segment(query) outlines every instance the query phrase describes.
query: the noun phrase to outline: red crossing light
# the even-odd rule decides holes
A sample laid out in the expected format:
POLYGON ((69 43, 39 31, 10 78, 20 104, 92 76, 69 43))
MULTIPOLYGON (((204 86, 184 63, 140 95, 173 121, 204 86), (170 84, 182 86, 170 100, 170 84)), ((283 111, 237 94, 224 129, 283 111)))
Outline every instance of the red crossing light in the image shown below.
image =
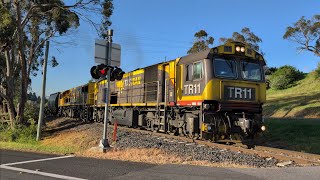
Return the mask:
POLYGON ((97 66, 93 66, 90 71, 91 75, 94 79, 105 78, 110 67, 106 65, 102 64, 101 64, 97 66))
POLYGON ((107 72, 105 71, 107 70, 103 69, 99 71, 101 72, 100 73, 103 75, 107 72))
POLYGON ((124 77, 123 76, 125 73, 121 68, 109 66, 103 64, 99 64, 101 65, 93 66, 90 71, 92 78, 96 79, 105 78, 107 75, 108 71, 110 71, 110 81, 120 80, 124 77))

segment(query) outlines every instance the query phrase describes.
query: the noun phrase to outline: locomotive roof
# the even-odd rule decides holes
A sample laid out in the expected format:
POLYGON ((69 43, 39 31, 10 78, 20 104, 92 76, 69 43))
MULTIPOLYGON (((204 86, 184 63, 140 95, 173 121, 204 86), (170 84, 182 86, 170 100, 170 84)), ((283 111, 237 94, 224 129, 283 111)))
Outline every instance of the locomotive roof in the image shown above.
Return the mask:
POLYGON ((265 63, 263 56, 258 52, 247 45, 241 42, 240 42, 232 41, 234 42, 229 42, 223 45, 217 46, 213 48, 207 49, 207 50, 196 53, 181 57, 181 58, 178 63, 178 65, 181 64, 187 64, 192 63, 198 60, 207 59, 212 59, 213 56, 218 55, 224 55, 243 56, 247 57, 247 58, 259 60, 264 62, 265 63), (245 47, 245 51, 247 52, 243 52, 243 54, 236 54, 239 53, 235 51, 236 46, 243 47, 245 47), (251 54, 248 54, 247 51, 251 51, 251 54), (228 51, 225 50, 227 47, 228 51))
POLYGON ((210 57, 210 53, 211 49, 210 49, 196 53, 191 54, 186 56, 184 56, 179 60, 178 64, 186 64, 191 63, 197 60, 205 59, 209 59, 213 56, 211 55, 210 57))

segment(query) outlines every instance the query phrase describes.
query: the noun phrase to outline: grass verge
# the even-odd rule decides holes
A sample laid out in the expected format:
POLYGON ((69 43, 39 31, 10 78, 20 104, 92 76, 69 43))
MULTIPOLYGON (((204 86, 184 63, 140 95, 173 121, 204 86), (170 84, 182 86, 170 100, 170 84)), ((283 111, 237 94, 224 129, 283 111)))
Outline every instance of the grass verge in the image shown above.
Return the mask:
POLYGON ((279 118, 320 118, 320 79, 316 77, 314 72, 311 72, 303 79, 297 82, 297 85, 287 89, 281 90, 277 90, 269 89, 267 92, 267 102, 264 106, 264 114, 266 117, 279 118))
POLYGON ((6 149, 22 151, 37 152, 47 153, 60 154, 72 154, 78 151, 74 148, 73 147, 63 146, 51 146, 43 145, 39 142, 28 143, 10 142, 6 142, 0 141, 0 145, 1 149, 6 149))
POLYGON ((46 144, 41 141, 40 142, 36 141, 37 127, 34 120, 30 118, 29 123, 29 125, 16 125, 15 129, 10 129, 7 125, 3 125, 3 123, 0 127, 0 145, 1 149, 7 149, 23 151, 27 151, 47 153, 62 154, 69 154, 74 153, 78 151, 78 148, 69 144, 70 145, 60 145, 59 143, 53 144, 46 144))
POLYGON ((262 138, 265 145, 270 146, 297 151, 305 152, 309 153, 320 154, 320 119, 267 119, 265 123, 266 123, 268 129, 264 134, 262 138))

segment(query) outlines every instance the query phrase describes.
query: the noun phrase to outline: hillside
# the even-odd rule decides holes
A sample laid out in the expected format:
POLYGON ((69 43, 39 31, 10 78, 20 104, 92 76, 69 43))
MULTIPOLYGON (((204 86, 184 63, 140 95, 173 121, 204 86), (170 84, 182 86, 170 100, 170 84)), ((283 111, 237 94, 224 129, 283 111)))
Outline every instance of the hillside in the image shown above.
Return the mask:
POLYGON ((283 90, 277 90, 269 89, 267 92, 267 102, 264 106, 264 113, 265 117, 282 118, 320 118, 320 78, 316 79, 314 73, 308 73, 305 78, 297 82, 296 86, 283 90))

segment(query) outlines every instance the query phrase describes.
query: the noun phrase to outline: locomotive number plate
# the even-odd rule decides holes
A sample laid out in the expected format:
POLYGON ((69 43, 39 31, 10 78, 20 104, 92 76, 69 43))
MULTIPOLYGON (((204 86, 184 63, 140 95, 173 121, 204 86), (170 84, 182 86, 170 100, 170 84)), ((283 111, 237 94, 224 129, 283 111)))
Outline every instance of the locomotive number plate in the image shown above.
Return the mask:
POLYGON ((224 86, 224 98, 227 100, 243 100, 254 101, 255 99, 255 88, 241 87, 228 86, 224 86))

